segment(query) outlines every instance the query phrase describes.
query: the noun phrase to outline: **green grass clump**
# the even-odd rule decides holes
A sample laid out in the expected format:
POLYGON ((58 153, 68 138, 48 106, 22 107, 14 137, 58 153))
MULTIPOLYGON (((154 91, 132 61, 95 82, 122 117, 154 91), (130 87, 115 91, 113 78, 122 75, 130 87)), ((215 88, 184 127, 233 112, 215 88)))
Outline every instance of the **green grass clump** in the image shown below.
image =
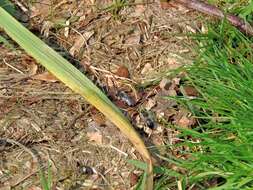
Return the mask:
POLYGON ((199 124, 196 128, 190 129, 180 129, 182 132, 181 137, 184 142, 179 145, 184 145, 190 149, 182 153, 189 155, 191 159, 185 160, 178 160, 177 164, 188 171, 188 175, 183 175, 182 180, 186 186, 194 185, 201 189, 206 189, 211 186, 214 189, 253 189, 253 183, 253 102, 253 61, 252 40, 246 37, 236 29, 223 22, 222 24, 214 28, 209 28, 208 34, 197 37, 198 43, 198 57, 193 65, 187 68, 185 82, 195 87, 199 92, 200 96, 195 99, 189 99, 186 97, 179 98, 179 101, 186 105, 198 119, 199 124))

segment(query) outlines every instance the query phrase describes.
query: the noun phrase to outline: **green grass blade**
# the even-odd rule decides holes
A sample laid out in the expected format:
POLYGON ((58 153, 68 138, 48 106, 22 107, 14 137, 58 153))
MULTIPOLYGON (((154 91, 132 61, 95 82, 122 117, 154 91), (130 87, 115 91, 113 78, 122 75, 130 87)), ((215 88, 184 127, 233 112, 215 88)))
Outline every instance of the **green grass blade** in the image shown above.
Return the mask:
POLYGON ((7 34, 15 41, 30 55, 34 58, 48 70, 70 88, 84 97, 88 102, 94 106, 100 111, 109 119, 121 130, 123 134, 127 136, 132 143, 133 143, 137 150, 142 156, 148 166, 148 174, 146 188, 151 190, 153 185, 152 168, 152 163, 151 158, 148 151, 143 142, 130 123, 117 107, 101 92, 99 88, 94 85, 91 81, 72 65, 41 40, 33 34, 18 22, 9 14, 2 8, 0 6, 0 27, 4 29, 7 34))
POLYGON ((200 125, 191 129, 182 128, 178 128, 181 132, 180 136, 184 141, 176 146, 185 146, 190 148, 182 153, 190 155, 189 159, 183 160, 181 166, 189 171, 189 174, 183 176, 188 185, 198 185, 203 186, 199 189, 207 189, 209 188, 217 190, 224 189, 253 189, 253 179, 252 175, 253 167, 252 161, 253 157, 253 138, 252 134, 253 101, 252 97, 253 89, 253 68, 252 39, 246 37, 233 27, 224 22, 214 28, 209 28, 208 39, 195 39, 199 42, 197 50, 199 57, 186 71, 187 77, 184 82, 195 87, 201 95, 195 99, 190 99, 184 95, 178 101, 188 107, 199 121, 200 125), (212 180, 217 180, 217 185, 208 184, 212 180), (211 36, 210 32, 216 34, 211 36), (203 187, 204 181, 206 185, 203 187), (194 141, 196 138, 198 142, 194 141))

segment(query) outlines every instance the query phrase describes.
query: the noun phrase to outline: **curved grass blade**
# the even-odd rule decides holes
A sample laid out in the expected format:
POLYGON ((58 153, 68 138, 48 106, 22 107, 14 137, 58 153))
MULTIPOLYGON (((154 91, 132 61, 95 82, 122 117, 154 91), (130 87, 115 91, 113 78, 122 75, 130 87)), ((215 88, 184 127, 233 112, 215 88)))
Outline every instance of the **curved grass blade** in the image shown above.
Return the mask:
POLYGON ((100 111, 109 119, 121 130, 124 135, 126 135, 136 148, 141 155, 145 162, 147 162, 147 181, 145 189, 149 190, 153 190, 153 171, 151 158, 149 153, 143 142, 130 123, 117 107, 101 92, 99 88, 94 85, 91 81, 72 65, 41 40, 24 27, 2 8, 0 6, 0 27, 4 29, 7 34, 15 41, 30 55, 34 58, 48 70, 70 88, 84 97, 88 102, 94 106, 100 111))

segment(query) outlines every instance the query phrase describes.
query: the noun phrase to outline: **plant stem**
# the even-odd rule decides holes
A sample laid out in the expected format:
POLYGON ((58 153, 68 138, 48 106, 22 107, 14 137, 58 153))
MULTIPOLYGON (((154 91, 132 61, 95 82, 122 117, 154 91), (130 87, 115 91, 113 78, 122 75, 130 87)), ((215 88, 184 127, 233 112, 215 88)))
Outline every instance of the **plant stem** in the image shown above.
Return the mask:
POLYGON ((208 4, 198 0, 174 0, 178 3, 181 4, 186 7, 192 9, 196 10, 203 13, 221 18, 225 18, 233 25, 239 29, 239 30, 248 35, 253 36, 253 29, 251 25, 247 22, 240 18, 232 14, 226 14, 221 10, 217 7, 213 5, 208 4))

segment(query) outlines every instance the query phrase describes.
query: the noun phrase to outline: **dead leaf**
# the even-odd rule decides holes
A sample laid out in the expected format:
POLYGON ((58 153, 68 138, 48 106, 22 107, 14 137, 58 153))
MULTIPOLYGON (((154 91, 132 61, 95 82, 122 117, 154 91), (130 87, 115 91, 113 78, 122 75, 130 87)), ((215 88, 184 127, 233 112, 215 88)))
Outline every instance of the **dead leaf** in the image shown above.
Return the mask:
POLYGON ((40 187, 36 186, 31 186, 33 187, 28 188, 28 190, 42 190, 40 187))
POLYGON ((155 106, 156 106, 157 102, 156 102, 155 98, 149 98, 146 104, 145 105, 145 109, 149 111, 150 110, 155 106))
POLYGON ((128 68, 126 66, 122 65, 123 66, 120 66, 117 70, 115 74, 120 77, 129 78, 130 78, 130 74, 128 68))
POLYGON ((91 38, 94 33, 94 31, 86 31, 81 35, 79 35, 75 41, 74 45, 70 48, 69 53, 73 56, 80 51, 83 46, 84 46, 85 42, 86 42, 91 38))
POLYGON ((187 127, 188 127, 192 126, 195 122, 193 118, 190 118, 185 115, 181 117, 176 123, 178 126, 186 128, 187 127))
POLYGON ((177 93, 175 89, 170 89, 166 92, 168 92, 167 95, 170 96, 174 97, 177 96, 177 93))
POLYGON ((58 80, 55 76, 50 73, 46 71, 46 72, 40 74, 34 75, 36 76, 31 77, 32 79, 45 81, 50 82, 57 82, 58 80))
POLYGON ((171 70, 173 70, 179 68, 181 65, 176 58, 172 57, 168 57, 167 60, 167 68, 171 70))
POLYGON ((168 9, 173 8, 177 8, 177 4, 176 6, 175 2, 172 1, 172 2, 168 0, 160 0, 160 5, 162 9, 168 9))
POLYGON ((162 79, 159 85, 159 87, 163 90, 169 90, 171 85, 171 81, 169 79, 163 78, 165 79, 162 79))
POLYGON ((136 174, 132 172, 131 172, 129 177, 130 181, 130 183, 131 187, 137 184, 139 179, 139 176, 136 174))
POLYGON ((173 78, 172 80, 172 83, 175 85, 179 85, 180 84, 181 78, 175 77, 177 78, 173 78))
POLYGON ((98 126, 102 126, 105 125, 105 119, 104 115, 100 114, 102 113, 97 112, 96 114, 92 114, 92 118, 94 122, 95 121, 98 125, 98 126))
POLYGON ((138 16, 139 15, 143 14, 146 8, 145 7, 145 3, 144 5, 143 0, 135 0, 135 4, 136 4, 135 8, 135 12, 138 16))
POLYGON ((129 35, 125 38, 125 44, 128 45, 138 45, 139 44, 141 39, 141 35, 140 32, 134 32, 133 34, 129 35))
POLYGON ((11 186, 9 185, 4 185, 0 187, 0 190, 11 190, 11 186))
POLYGON ((194 118, 190 116, 188 111, 183 109, 181 109, 177 114, 176 116, 175 114, 175 124, 181 127, 187 128, 188 127, 193 126, 196 122, 195 118, 194 118))
POLYGON ((192 86, 184 86, 183 89, 187 96, 192 96, 196 97, 200 95, 199 94, 197 90, 192 86))
POLYGON ((88 127, 86 128, 87 132, 87 136, 90 142, 96 142, 94 143, 99 144, 101 145, 103 141, 102 133, 99 129, 99 124, 94 121, 90 120, 88 122, 88 127))
POLYGON ((153 68, 151 64, 150 63, 146 63, 148 64, 145 64, 144 68, 142 69, 141 74, 146 74, 153 70, 153 68))
POLYGON ((39 0, 41 1, 37 1, 31 4, 32 5, 31 10, 31 18, 41 15, 42 18, 48 17, 46 16, 48 15, 50 11, 49 12, 51 4, 51 0, 39 0))
POLYGON ((88 136, 89 141, 94 142, 101 145, 102 143, 102 138, 103 140, 102 135, 100 131, 91 131, 87 133, 87 138, 88 136))
POLYGON ((30 75, 35 75, 36 74, 38 69, 38 65, 34 63, 32 63, 30 67, 31 67, 30 72, 29 71, 30 75))
POLYGON ((29 70, 29 74, 31 75, 35 75, 37 73, 38 67, 38 66, 35 60, 31 57, 27 55, 23 56, 25 57, 22 57, 22 65, 26 66, 29 70))
POLYGON ((168 0, 160 0, 160 5, 162 9, 176 9, 183 12, 184 13, 188 12, 189 10, 185 8, 186 7, 176 1, 168 0))

